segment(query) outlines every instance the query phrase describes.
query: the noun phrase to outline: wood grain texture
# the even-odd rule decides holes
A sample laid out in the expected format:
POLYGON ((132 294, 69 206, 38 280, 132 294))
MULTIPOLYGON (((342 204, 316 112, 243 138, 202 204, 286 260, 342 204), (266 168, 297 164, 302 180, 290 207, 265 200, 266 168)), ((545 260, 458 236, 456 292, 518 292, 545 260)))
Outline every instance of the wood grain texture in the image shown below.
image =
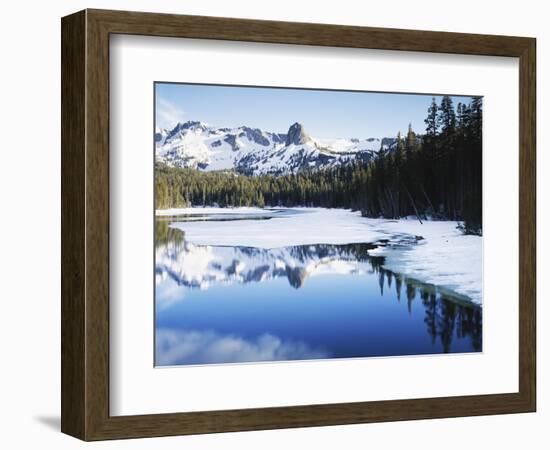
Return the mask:
POLYGON ((341 26, 96 10, 86 10, 62 19, 62 343, 62 431, 85 440, 110 439, 344 424, 535 411, 536 402, 535 263, 536 228, 535 222, 535 39, 528 38, 341 26), (520 169, 520 292, 520 315, 519 392, 503 394, 353 403, 115 417, 109 415, 109 35, 113 33, 290 44, 518 57, 520 61, 520 138, 519 147, 520 169))
POLYGON ((519 174, 519 267, 519 346, 520 392, 530 404, 533 412, 536 408, 536 42, 533 38, 526 47, 520 58, 520 94, 519 117, 520 126, 519 135, 519 157, 520 161, 519 174))
POLYGON ((259 20, 252 20, 199 16, 187 16, 167 14, 99 10, 88 10, 88 16, 99 21, 113 33, 154 36, 179 37, 257 42, 375 49, 451 53, 500 56, 521 56, 529 38, 517 37, 396 29, 304 23, 299 23, 259 20))
POLYGON ((87 77, 86 84, 86 194, 85 198, 86 216, 86 298, 86 370, 89 375, 86 379, 86 439, 90 438, 95 430, 99 429, 108 419, 109 357, 109 164, 109 31, 102 29, 102 20, 97 20, 87 13, 86 70, 87 77))
POLYGON ((85 352, 85 317, 84 312, 85 292, 84 288, 85 276, 85 210, 84 206, 85 188, 84 182, 85 154, 85 12, 80 12, 63 19, 61 56, 62 60, 62 120, 61 139, 62 147, 61 170, 61 230, 62 234, 61 261, 62 322, 61 339, 62 367, 61 366, 62 403, 61 428, 63 432, 80 437, 84 435, 85 387, 84 382, 86 373, 84 356, 85 352))

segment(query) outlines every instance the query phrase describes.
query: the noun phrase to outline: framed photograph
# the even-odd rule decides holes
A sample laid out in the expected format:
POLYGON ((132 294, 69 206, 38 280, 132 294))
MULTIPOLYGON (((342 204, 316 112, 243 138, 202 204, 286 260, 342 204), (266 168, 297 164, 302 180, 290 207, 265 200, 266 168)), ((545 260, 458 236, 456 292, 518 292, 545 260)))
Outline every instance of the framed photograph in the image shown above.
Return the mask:
POLYGON ((535 219, 535 39, 527 38, 97 10, 87 10, 62 18, 62 431, 85 440, 128 438, 525 412, 536 410, 535 219))

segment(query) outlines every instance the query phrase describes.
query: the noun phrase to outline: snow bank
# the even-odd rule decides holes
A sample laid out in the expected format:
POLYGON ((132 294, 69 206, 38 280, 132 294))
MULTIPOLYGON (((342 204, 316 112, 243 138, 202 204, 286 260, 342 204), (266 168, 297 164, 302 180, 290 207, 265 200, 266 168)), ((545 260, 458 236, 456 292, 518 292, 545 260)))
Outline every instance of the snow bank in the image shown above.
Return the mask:
POLYGON ((240 215, 247 214, 256 214, 261 215, 274 214, 276 210, 253 207, 226 208, 214 207, 192 207, 188 208, 173 208, 156 210, 156 216, 176 216, 180 215, 185 216, 212 214, 236 214, 240 215))
MULTIPOLYGON (((384 233, 375 231, 372 227, 365 226, 366 220, 358 213, 340 209, 306 208, 286 208, 272 209, 244 208, 232 208, 223 214, 251 215, 251 220, 187 222, 176 222, 171 225, 184 231, 186 239, 195 244, 225 246, 242 246, 263 248, 267 249, 300 245, 317 244, 345 244, 353 242, 371 242, 380 238, 384 237, 384 233), (257 215, 273 217, 268 220, 253 220, 257 215)), ((207 214, 208 208, 197 208, 196 214, 207 214)), ((223 208, 215 209, 211 213, 220 214, 223 208)))
POLYGON ((385 267, 390 270, 404 274, 408 277, 417 279, 421 281, 448 288, 458 293, 466 296, 476 303, 482 304, 482 238, 478 236, 464 235, 456 228, 457 223, 449 221, 426 221, 421 224, 416 220, 382 221, 378 219, 375 228, 382 229, 389 233, 403 233, 412 234, 424 238, 415 245, 408 246, 390 245, 373 250, 368 254, 385 256, 385 267))
POLYGON ((386 256, 385 267, 408 277, 447 288, 468 297, 477 303, 482 304, 482 238, 477 236, 466 236, 456 229, 457 222, 443 221, 426 221, 421 225, 417 220, 405 219, 399 220, 369 219, 361 217, 360 213, 341 209, 307 208, 285 208, 271 209, 249 208, 185 208, 187 209, 157 211, 157 215, 194 214, 227 214, 250 215, 251 220, 188 222, 174 222, 171 226, 183 230, 187 241, 197 245, 228 246, 242 246, 269 249, 298 245, 319 244, 343 244, 388 241, 385 245, 371 251, 371 255, 386 256), (270 220, 253 220, 258 216, 270 216, 270 220))

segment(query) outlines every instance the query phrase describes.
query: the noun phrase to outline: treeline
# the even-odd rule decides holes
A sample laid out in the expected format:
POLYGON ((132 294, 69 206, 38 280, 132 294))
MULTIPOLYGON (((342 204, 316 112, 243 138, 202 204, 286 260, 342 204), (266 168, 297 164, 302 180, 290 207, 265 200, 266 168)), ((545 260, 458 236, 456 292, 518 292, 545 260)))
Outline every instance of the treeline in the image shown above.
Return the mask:
POLYGON ((181 207, 196 205, 243 206, 312 206, 358 208, 357 183, 349 180, 355 180, 355 173, 364 170, 358 165, 348 165, 326 170, 321 170, 280 176, 262 175, 254 177, 242 175, 231 171, 202 172, 196 169, 184 168, 174 168, 158 164, 155 171, 156 189, 156 208, 181 207))
POLYGON ((410 127, 405 137, 398 134, 396 143, 391 149, 381 148, 377 156, 369 164, 353 163, 333 168, 280 176, 264 175, 253 177, 242 175, 231 171, 203 172, 193 169, 170 168, 164 165, 156 165, 156 208, 181 207, 193 205, 246 206, 314 206, 351 208, 361 210, 365 216, 393 218, 415 215, 419 217, 463 221, 465 232, 480 234, 482 229, 481 212, 482 194, 481 178, 482 162, 481 143, 482 103, 480 98, 473 98, 470 104, 459 103, 455 110, 451 97, 443 96, 440 106, 433 100, 428 112, 425 134, 417 136, 410 127))
POLYGON ((399 135, 395 149, 388 151, 382 149, 367 171, 366 182, 362 184, 361 207, 366 216, 396 218, 410 215, 464 221, 465 230, 470 233, 480 234, 482 228, 482 98, 473 98, 470 104, 459 103, 455 110, 451 97, 444 96, 439 106, 433 98, 426 120, 426 133, 418 138, 409 126, 408 134, 403 138, 399 135))

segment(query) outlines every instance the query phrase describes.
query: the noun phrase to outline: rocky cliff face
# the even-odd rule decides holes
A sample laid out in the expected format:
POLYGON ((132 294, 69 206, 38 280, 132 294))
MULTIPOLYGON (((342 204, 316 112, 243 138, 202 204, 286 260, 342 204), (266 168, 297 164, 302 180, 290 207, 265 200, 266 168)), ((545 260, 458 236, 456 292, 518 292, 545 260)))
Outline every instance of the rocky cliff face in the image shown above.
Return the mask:
POLYGON ((304 129, 303 125, 297 122, 290 126, 286 138, 286 146, 293 145, 302 145, 312 141, 312 140, 307 134, 304 129))

